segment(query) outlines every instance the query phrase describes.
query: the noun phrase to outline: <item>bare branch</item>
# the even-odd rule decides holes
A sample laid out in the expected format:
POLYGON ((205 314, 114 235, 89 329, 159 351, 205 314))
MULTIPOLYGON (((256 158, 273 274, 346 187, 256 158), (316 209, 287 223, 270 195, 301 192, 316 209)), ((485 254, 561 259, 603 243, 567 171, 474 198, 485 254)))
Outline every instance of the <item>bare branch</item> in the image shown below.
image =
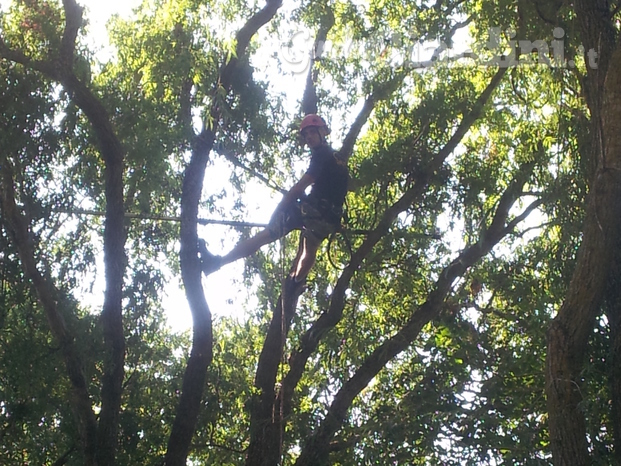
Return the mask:
POLYGON ((318 102, 316 90, 316 83, 318 76, 318 71, 315 64, 323 52, 323 48, 330 30, 334 26, 335 20, 333 11, 330 5, 326 5, 326 12, 321 18, 318 32, 314 42, 313 51, 313 59, 310 64, 307 76, 305 88, 302 100, 301 109, 303 115, 317 113, 318 109, 318 102))
POLYGON ((531 231, 540 230, 546 227, 552 226, 554 225, 558 225, 558 222, 552 221, 548 222, 546 222, 533 226, 524 229, 518 232, 513 233, 517 237, 522 237, 531 231))
POLYGON ((49 76, 56 76, 56 70, 54 64, 48 61, 34 60, 18 50, 11 49, 0 35, 0 57, 13 62, 21 64, 29 68, 43 73, 49 76))
MULTIPOLYGON (((543 200, 540 199, 533 202, 519 215, 515 217, 512 221, 508 223, 506 228, 507 230, 507 234, 512 233, 516 226, 528 217, 532 212, 543 204, 543 200)), ((538 225, 537 227, 528 228, 522 232, 519 234, 522 235, 527 231, 532 229, 541 228, 542 225, 538 225)))
POLYGON ((473 16, 469 16, 469 17, 465 19, 466 20, 460 22, 456 22, 451 28, 449 32, 449 36, 452 37, 455 33, 458 30, 467 26, 473 22, 474 18, 473 16))
POLYGON ((54 462, 52 466, 64 466, 69 460, 70 455, 76 450, 76 446, 71 446, 65 453, 54 462))
POLYGON ((353 152, 353 148, 362 128, 372 113, 377 103, 383 100, 390 98, 403 82, 407 75, 407 71, 401 71, 392 79, 374 86, 374 89, 371 95, 367 97, 363 106, 356 118, 344 140, 341 148, 339 152, 341 158, 348 160, 353 152))
POLYGON ((245 56, 247 48, 253 36, 257 33, 259 29, 272 20, 275 15, 282 4, 282 0, 267 0, 265 6, 251 17, 237 33, 236 36, 237 43, 236 48, 236 56, 231 59, 228 64, 225 65, 220 74, 220 84, 227 90, 231 81, 232 74, 237 66, 241 58, 245 56))

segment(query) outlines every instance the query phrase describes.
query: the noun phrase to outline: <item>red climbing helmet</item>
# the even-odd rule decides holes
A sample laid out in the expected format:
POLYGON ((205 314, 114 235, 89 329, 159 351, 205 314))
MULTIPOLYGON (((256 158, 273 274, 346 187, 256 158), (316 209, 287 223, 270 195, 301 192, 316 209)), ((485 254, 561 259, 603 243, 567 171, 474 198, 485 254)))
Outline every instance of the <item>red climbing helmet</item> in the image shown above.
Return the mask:
POLYGON ((326 129, 326 134, 330 134, 330 129, 324 120, 319 115, 315 114, 307 114, 303 119, 300 126, 300 133, 304 131, 304 129, 311 127, 322 127, 326 129))

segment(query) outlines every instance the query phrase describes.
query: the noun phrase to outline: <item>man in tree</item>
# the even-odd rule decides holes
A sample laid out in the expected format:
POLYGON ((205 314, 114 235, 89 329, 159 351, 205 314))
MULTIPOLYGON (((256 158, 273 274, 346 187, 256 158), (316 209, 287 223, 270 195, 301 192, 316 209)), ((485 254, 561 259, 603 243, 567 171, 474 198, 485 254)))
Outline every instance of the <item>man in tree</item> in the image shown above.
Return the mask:
POLYGON ((204 241, 200 239, 199 246, 203 271, 207 275, 217 270, 223 265, 251 255, 264 245, 283 237, 293 230, 301 230, 301 239, 291 276, 297 282, 303 281, 314 264, 316 253, 322 241, 336 231, 340 225, 349 176, 346 161, 341 160, 338 153, 331 148, 326 141, 326 136, 330 133, 330 129, 322 118, 314 113, 304 117, 300 126, 300 133, 304 143, 308 145, 311 151, 311 159, 308 170, 296 184, 286 193, 273 214, 267 227, 256 235, 237 244, 232 251, 223 256, 215 256, 207 251, 204 241), (305 195, 305 189, 312 185, 310 195, 305 195))

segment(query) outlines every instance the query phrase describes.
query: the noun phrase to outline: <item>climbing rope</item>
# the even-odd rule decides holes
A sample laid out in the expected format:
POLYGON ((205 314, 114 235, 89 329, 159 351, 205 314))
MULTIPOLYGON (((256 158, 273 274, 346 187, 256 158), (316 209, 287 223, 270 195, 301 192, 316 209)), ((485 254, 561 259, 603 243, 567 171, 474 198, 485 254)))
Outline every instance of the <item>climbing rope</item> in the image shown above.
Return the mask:
MULTIPOLYGON (((247 222, 227 220, 209 219, 198 218, 196 223, 203 225, 213 224, 230 226, 238 228, 255 227, 265 228, 269 225, 261 223, 247 222)), ((150 214, 140 213, 125 212, 124 217, 132 219, 149 220, 172 222, 181 222, 181 218, 173 216, 163 216, 150 214)), ((56 213, 63 213, 71 215, 106 216, 106 212, 86 209, 66 209, 60 208, 55 210, 56 213)))
MULTIPOLYGON (((279 446, 280 448, 279 457, 282 462, 283 454, 284 432, 284 407, 283 399, 282 382, 284 378, 285 351, 286 339, 285 310, 285 296, 287 289, 287 280, 285 264, 286 256, 286 235, 282 235, 280 239, 280 272, 281 294, 281 313, 280 317, 281 321, 281 349, 280 374, 280 396, 276 396, 274 400, 279 400, 278 412, 279 418, 279 446)), ((284 214, 281 218, 281 231, 284 231, 286 220, 284 214)))

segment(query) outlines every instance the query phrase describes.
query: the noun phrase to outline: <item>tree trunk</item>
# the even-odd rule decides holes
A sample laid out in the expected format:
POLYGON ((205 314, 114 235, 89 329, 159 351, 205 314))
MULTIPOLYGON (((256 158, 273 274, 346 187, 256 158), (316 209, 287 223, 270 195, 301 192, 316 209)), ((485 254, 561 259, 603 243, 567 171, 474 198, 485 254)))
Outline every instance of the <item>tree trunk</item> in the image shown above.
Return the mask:
POLYGON ((613 442, 615 458, 618 464, 621 464, 621 238, 617 238, 616 254, 608 283, 608 289, 606 295, 606 314, 609 324, 609 340, 610 344, 608 354, 607 362, 611 409, 611 418, 610 425, 613 435, 613 442))
MULTIPOLYGON (((210 129, 206 128, 193 138, 192 156, 184 174, 181 203, 180 260, 182 278, 193 319, 193 336, 191 353, 183 380, 182 391, 167 447, 165 462, 166 466, 185 466, 199 414, 207 370, 212 361, 213 353, 213 331, 210 313, 201 283, 201 270, 198 255, 198 239, 197 230, 199 206, 207 164, 215 139, 215 132, 220 119, 220 108, 215 103, 209 113, 215 125, 210 129)), ((239 60, 246 55, 247 48, 253 36, 275 16, 281 5, 281 0, 266 0, 265 6, 250 17, 236 35, 236 53, 220 70, 219 82, 213 92, 218 92, 218 85, 229 92, 232 78, 238 70, 239 60)))
POLYGON ((297 305, 297 301, 304 288, 303 283, 297 284, 287 278, 283 283, 281 296, 272 318, 259 360, 255 380, 255 385, 259 390, 259 394, 255 399, 251 410, 250 441, 245 466, 276 466, 281 464, 284 431, 282 397, 276 395, 276 383, 278 371, 283 357, 286 339, 297 305))
MULTIPOLYGON (((621 223, 621 137, 621 49, 617 48, 611 58, 605 83, 601 115, 602 152, 596 156, 598 163, 588 199, 586 220, 576 266, 565 300, 549 329, 546 374, 546 386, 551 446, 555 465, 590 465, 586 435, 585 421, 579 404, 582 400, 581 385, 581 373, 589 339, 605 293, 621 223)), ((593 125, 599 125, 599 121, 594 121, 593 125)))
POLYGON ((621 294, 617 288, 616 298, 607 310, 607 314, 610 326, 610 343, 609 358, 608 362, 611 409, 611 421, 613 436, 615 457, 618 464, 621 464, 621 294))
POLYGON ((184 176, 181 204, 180 258, 182 277, 193 320, 193 333, 192 348, 184 376, 180 398, 168 443, 165 461, 166 466, 185 466, 200 409, 207 369, 212 360, 212 345, 213 341, 211 316, 201 284, 201 270, 198 255, 197 221, 199 204, 206 167, 215 136, 212 131, 204 130, 195 140, 191 159, 184 176))

